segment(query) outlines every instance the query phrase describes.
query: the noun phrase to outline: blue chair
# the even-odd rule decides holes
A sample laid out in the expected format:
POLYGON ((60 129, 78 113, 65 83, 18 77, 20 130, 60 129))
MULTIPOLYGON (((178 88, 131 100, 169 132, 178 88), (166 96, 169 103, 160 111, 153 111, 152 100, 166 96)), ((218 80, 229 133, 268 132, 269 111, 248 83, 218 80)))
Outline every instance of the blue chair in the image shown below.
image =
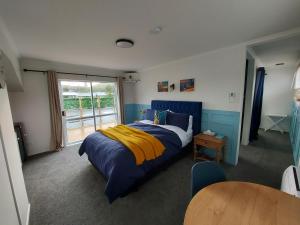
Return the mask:
POLYGON ((194 165, 191 172, 192 174, 191 183, 191 187, 192 197, 200 190, 205 187, 211 184, 224 181, 226 180, 226 177, 224 171, 221 166, 217 163, 213 161, 206 161, 202 162, 199 162, 194 165))

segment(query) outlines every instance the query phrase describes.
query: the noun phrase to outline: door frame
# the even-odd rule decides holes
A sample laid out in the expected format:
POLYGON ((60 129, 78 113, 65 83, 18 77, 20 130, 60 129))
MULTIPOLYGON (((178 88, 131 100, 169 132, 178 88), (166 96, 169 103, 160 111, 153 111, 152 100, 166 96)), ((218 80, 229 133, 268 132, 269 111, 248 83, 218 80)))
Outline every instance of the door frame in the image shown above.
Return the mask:
MULTIPOLYGON (((65 112, 63 101, 63 95, 61 83, 62 81, 77 82, 87 82, 91 84, 92 81, 84 79, 67 79, 61 78, 63 79, 58 79, 59 95, 61 108, 61 112, 62 114, 64 110, 65 112)), ((82 140, 69 143, 68 144, 67 137, 67 120, 65 115, 62 115, 62 119, 63 137, 63 142, 64 146, 69 146, 79 144, 83 141, 82 140)), ((81 119, 94 118, 95 116, 94 107, 92 103, 93 115, 91 116, 85 116, 81 118, 78 119, 81 119)), ((92 92, 91 86, 90 88, 92 101, 93 101, 92 92)), ((79 118, 75 118, 71 120, 75 120, 79 118)), ((95 128, 95 124, 94 122, 94 126, 95 128)))
POLYGON ((246 58, 248 61, 247 81, 246 84, 246 95, 243 103, 244 107, 243 113, 244 115, 243 122, 243 126, 241 130, 241 139, 240 144, 243 145, 248 145, 249 143, 250 123, 251 125, 252 110, 254 91, 255 81, 256 61, 255 57, 247 50, 247 54, 246 58))
MULTIPOLYGON (((119 110, 120 106, 119 105, 118 94, 119 92, 116 81, 103 81, 97 80, 81 79, 59 78, 57 79, 59 91, 59 95, 61 110, 61 114, 64 110, 65 112, 63 101, 63 95, 61 83, 62 81, 77 82, 86 82, 90 83, 90 87, 91 99, 92 103, 94 100, 94 94, 92 84, 93 82, 104 83, 114 83, 115 89, 115 94, 114 99, 115 103, 116 111, 113 115, 116 115, 117 123, 119 123, 120 119, 120 115, 119 110)), ((66 116, 62 115, 62 119, 63 137, 63 146, 68 146, 73 145, 80 144, 83 140, 68 143, 67 138, 67 128, 66 130, 67 121, 66 116)), ((91 116, 85 116, 78 119, 84 119, 93 118, 94 122, 94 129, 96 132, 96 119, 97 117, 101 117, 100 115, 96 115, 95 112, 94 104, 92 104, 92 109, 93 115, 91 116)), ((113 114, 109 114, 107 115, 111 115, 113 114)), ((74 120, 76 119, 78 118, 74 118, 74 120)))
POLYGON ((249 66, 249 59, 246 58, 245 71, 244 87, 243 98, 243 104, 242 111, 241 124, 240 141, 241 143, 243 134, 244 120, 245 110, 246 96, 248 80, 249 66))

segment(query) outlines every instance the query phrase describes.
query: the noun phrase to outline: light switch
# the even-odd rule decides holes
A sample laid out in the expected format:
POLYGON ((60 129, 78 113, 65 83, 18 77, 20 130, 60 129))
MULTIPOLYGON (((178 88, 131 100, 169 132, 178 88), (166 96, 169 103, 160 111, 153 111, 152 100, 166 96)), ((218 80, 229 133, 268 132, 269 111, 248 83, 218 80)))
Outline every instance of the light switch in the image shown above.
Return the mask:
POLYGON ((229 95, 229 103, 235 103, 236 101, 237 96, 235 92, 230 92, 229 95))

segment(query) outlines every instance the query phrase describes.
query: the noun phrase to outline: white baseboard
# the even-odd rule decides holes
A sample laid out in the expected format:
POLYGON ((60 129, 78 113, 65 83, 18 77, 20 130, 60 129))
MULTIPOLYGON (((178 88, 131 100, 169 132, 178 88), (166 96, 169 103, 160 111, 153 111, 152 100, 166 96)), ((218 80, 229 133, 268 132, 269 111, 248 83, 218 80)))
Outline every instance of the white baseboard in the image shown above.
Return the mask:
POLYGON ((31 205, 29 202, 28 206, 27 215, 26 221, 26 225, 29 225, 30 217, 30 213, 31 205))

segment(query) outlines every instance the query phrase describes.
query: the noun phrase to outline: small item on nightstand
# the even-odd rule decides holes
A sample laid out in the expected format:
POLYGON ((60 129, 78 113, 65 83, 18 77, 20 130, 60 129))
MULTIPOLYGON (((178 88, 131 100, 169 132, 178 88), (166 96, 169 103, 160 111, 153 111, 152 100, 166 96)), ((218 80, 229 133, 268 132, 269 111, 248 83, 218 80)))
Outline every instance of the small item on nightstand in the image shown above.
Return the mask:
POLYGON ((218 134, 215 136, 217 139, 223 140, 225 136, 218 134))
POLYGON ((216 133, 210 130, 207 130, 202 133, 210 136, 215 136, 216 133))

